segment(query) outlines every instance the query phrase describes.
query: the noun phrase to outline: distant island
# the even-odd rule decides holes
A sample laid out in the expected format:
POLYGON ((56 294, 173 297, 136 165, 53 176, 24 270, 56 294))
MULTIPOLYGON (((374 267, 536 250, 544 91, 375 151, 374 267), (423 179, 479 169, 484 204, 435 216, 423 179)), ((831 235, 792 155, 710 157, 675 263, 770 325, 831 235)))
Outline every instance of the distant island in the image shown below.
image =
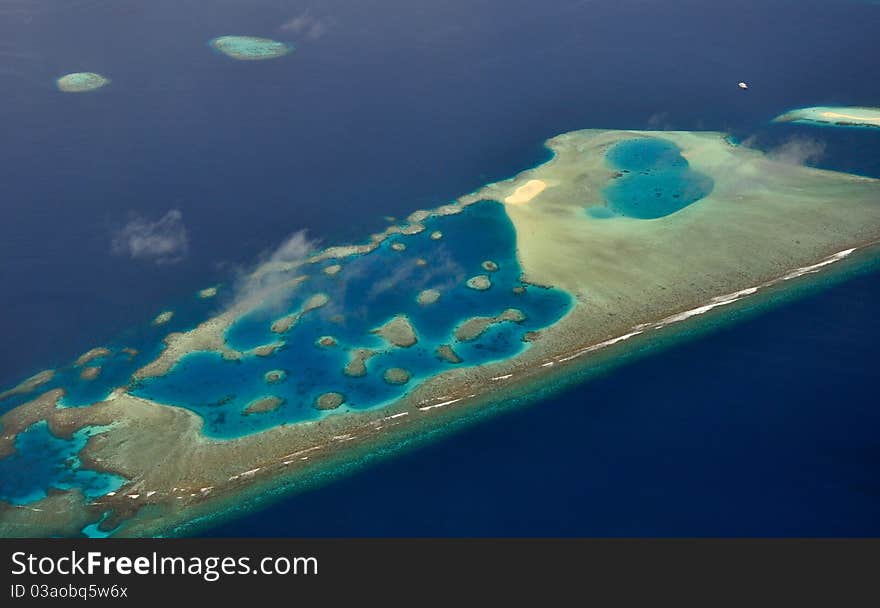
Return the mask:
POLYGON ((798 109, 787 112, 775 118, 773 122, 800 122, 834 126, 871 127, 880 128, 880 108, 864 107, 833 107, 818 106, 798 109))
POLYGON ((723 133, 584 130, 562 134, 546 142, 553 154, 547 162, 432 209, 419 210, 360 243, 323 249, 301 260, 263 263, 233 295, 220 287, 195 292, 190 303, 164 309, 161 324, 143 321, 141 342, 98 345, 68 365, 40 372, 0 394, 0 403, 12 408, 0 417, 0 536, 141 536, 186 534, 227 514, 252 507, 268 496, 302 489, 364 461, 488 412, 499 402, 519 402, 643 343, 661 330, 822 269, 880 241, 880 180, 782 163, 752 149, 733 144, 723 133), (206 306, 219 299, 227 304, 220 310, 206 306))
POLYGON ((79 93, 93 91, 103 87, 109 84, 110 80, 102 75, 92 72, 78 72, 65 75, 57 79, 56 84, 60 91, 70 93, 79 93))
POLYGON ((264 60, 278 58, 293 52, 294 47, 287 43, 266 38, 250 36, 227 35, 212 39, 209 44, 212 48, 221 53, 236 60, 247 61, 264 60))

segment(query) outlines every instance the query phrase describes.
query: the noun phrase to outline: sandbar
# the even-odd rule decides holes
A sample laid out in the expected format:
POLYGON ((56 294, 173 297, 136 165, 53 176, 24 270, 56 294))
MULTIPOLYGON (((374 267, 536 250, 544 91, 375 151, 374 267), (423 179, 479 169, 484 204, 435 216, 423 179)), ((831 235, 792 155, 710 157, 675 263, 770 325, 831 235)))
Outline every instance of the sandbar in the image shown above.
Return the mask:
POLYGON ((521 205, 529 202, 544 191, 547 187, 546 181, 538 179, 532 179, 520 186, 511 194, 504 199, 504 202, 511 205, 521 205))

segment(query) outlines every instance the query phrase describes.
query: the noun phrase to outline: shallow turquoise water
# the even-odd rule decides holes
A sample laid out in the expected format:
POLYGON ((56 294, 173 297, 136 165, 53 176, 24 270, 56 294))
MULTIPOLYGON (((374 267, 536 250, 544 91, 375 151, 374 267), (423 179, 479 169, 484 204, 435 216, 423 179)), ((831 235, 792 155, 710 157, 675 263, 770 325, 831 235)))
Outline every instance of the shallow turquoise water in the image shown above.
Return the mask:
POLYGON ((82 468, 77 455, 85 446, 90 436, 98 430, 94 428, 79 430, 68 440, 56 437, 51 433, 46 422, 42 421, 32 425, 15 439, 15 453, 0 460, 0 500, 15 504, 26 504, 46 497, 48 487, 63 490, 78 488, 87 499, 99 497, 122 486, 126 479, 118 476, 82 468))
POLYGON ((239 361, 227 361, 215 353, 198 352, 187 356, 165 376, 145 380, 132 391, 139 396, 192 409, 205 419, 204 433, 213 437, 236 437, 282 424, 317 418, 322 414, 313 406, 317 396, 330 391, 344 393, 347 402, 340 410, 373 408, 400 397, 423 380, 456 366, 472 366, 512 356, 527 347, 522 335, 557 322, 571 306, 570 296, 558 290, 527 285, 525 293, 517 294, 511 289, 523 285, 515 248, 515 231, 501 204, 489 200, 468 207, 461 214, 427 219, 423 233, 389 238, 376 251, 344 260, 331 260, 319 265, 302 285, 234 322, 226 334, 231 347, 245 350, 284 339, 285 345, 269 357, 248 356, 239 361), (473 316, 496 316, 511 307, 521 310, 527 317, 522 323, 495 324, 474 341, 455 343, 453 328, 473 316), (394 347, 370 332, 400 313, 408 316, 418 336, 418 343, 408 348, 394 347), (329 304, 306 314, 282 337, 270 330, 273 321, 299 309, 305 300, 320 292, 330 297, 329 304), (351 349, 364 347, 379 351, 368 361, 366 377, 349 377, 343 373, 351 349), (275 411, 248 415, 242 412, 252 400, 269 395, 279 396, 286 402, 275 411), (406 385, 391 385, 382 378, 385 370, 401 366, 413 375, 406 385), (451 344, 463 361, 459 365, 446 362, 435 354, 440 344, 451 344), (483 292, 466 287, 466 279, 481 274, 489 275, 493 285, 483 292), (440 301, 430 305, 419 305, 416 294, 428 288, 441 291, 440 301), (262 376, 273 368, 287 371, 286 381, 269 385, 262 376), (339 262, 344 267, 336 276, 326 276, 320 269, 339 262), (315 342, 324 335, 336 338, 337 346, 323 348, 315 342), (481 267, 484 261, 496 262, 498 270, 490 273, 481 267), (440 240, 429 238, 436 229, 444 234, 440 240), (392 249, 395 242, 406 245, 404 252, 392 249))
POLYGON ((588 209, 590 215, 598 219, 622 216, 640 219, 655 219, 672 214, 705 197, 712 191, 714 183, 711 177, 691 169, 675 144, 665 139, 649 137, 626 139, 616 144, 607 152, 606 161, 619 172, 616 177, 602 190, 607 205, 588 209))

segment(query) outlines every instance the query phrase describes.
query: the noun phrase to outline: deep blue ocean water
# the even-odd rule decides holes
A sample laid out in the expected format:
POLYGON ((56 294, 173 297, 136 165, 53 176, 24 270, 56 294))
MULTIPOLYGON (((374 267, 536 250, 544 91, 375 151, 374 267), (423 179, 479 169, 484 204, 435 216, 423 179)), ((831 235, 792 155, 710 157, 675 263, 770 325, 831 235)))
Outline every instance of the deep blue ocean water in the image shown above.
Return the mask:
MULTIPOLYGON (((809 163, 880 177, 880 131, 767 124, 771 118, 795 106, 880 104, 876 43, 880 7, 865 2, 814 0, 556 2, 549 6, 518 0, 459 1, 414 6, 405 2, 217 2, 209 9, 194 0, 56 2, 13 0, 0 8, 0 72, 5 84, 1 104, 0 181, 4 186, 0 240, 0 385, 5 386, 103 343, 131 343, 122 332, 149 335, 149 320, 165 307, 220 306, 216 302, 193 303, 195 289, 226 281, 300 228, 326 244, 356 241, 386 225, 384 218, 439 204, 489 181, 510 175, 544 158, 543 139, 576 128, 718 129, 766 150, 792 141, 821 154, 809 163), (189 237, 188 256, 173 265, 112 255, 112 236, 134 215, 154 221, 173 208, 180 211, 189 237), (297 53, 270 63, 237 63, 210 52, 207 40, 228 33, 264 35, 295 43, 297 53), (77 70, 101 71, 113 80, 107 88, 90 95, 60 95, 53 79, 77 70), (320 28, 299 33, 282 27, 305 12, 320 28)), ((870 316, 878 275, 867 275, 801 302, 623 369, 552 399, 484 424, 217 531, 226 534, 875 534, 880 495, 869 471, 877 461, 873 360, 880 329, 870 316)))

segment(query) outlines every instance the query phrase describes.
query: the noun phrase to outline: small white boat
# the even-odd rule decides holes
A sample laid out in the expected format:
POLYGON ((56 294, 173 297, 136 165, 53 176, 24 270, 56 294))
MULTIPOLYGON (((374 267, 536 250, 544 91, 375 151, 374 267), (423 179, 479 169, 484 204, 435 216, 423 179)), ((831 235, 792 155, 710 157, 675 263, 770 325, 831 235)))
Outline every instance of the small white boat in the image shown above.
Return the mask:
POLYGON ((749 88, 749 85, 745 82, 739 82, 738 85, 739 88, 745 90, 749 88))

